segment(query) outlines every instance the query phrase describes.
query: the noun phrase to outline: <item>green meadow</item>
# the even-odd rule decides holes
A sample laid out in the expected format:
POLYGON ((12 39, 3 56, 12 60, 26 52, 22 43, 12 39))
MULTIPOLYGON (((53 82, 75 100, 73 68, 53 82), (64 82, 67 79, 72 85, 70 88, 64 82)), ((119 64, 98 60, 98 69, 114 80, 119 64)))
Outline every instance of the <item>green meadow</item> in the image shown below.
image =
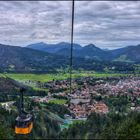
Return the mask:
MULTIPOLYGON (((7 76, 20 82, 31 81, 35 81, 46 82, 54 80, 62 80, 66 79, 70 77, 70 74, 69 73, 65 74, 61 73, 55 74, 28 74, 30 73, 22 74, 17 73, 19 74, 8 73, 10 74, 7 74, 7 76)), ((77 72, 72 74, 72 78, 85 77, 89 76, 98 77, 111 77, 115 76, 113 77, 120 76, 128 76, 128 74, 112 74, 100 73, 84 72, 77 72)))
POLYGON ((49 103, 61 104, 65 104, 67 101, 68 100, 60 99, 53 99, 55 100, 50 100, 49 103))
MULTIPOLYGON (((23 74, 19 73, 6 73, 7 76, 17 81, 32 87, 35 90, 39 90, 40 92, 40 90, 48 92, 48 89, 44 89, 44 88, 37 87, 35 83, 39 81, 40 82, 42 83, 51 81, 56 80, 62 80, 67 79, 71 76, 70 75, 69 73, 64 73, 60 72, 56 74, 37 74, 25 73, 23 74), (30 83, 28 82, 31 81, 30 83)), ((103 73, 97 73, 93 71, 84 71, 78 72, 80 71, 74 71, 72 75, 72 78, 89 77, 87 76, 94 77, 110 77, 123 76, 127 76, 131 74, 121 74, 113 73, 115 74, 103 73)), ((4 75, 0 73, 0 77, 5 77, 4 75)))

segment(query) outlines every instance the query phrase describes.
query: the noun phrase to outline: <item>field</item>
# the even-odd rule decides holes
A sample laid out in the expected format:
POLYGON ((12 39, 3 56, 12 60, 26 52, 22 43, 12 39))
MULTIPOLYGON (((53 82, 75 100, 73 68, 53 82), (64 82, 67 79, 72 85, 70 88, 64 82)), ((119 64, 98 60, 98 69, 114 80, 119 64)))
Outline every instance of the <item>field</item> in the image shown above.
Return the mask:
POLYGON ((67 101, 68 100, 60 99, 53 99, 55 100, 50 100, 49 103, 61 104, 65 104, 67 101))
MULTIPOLYGON (((34 90, 39 91, 43 91, 48 92, 48 89, 45 88, 45 89, 41 87, 39 87, 36 85, 36 81, 37 83, 38 81, 42 83, 51 81, 56 80, 62 80, 67 79, 71 76, 70 75, 69 73, 64 73, 60 72, 56 74, 39 74, 23 73, 25 74, 21 73, 7 73, 4 75, 1 73, 0 72, 0 77, 5 77, 5 75, 8 77, 9 77, 19 82, 29 86, 33 88, 34 90)), ((94 77, 111 77, 124 76, 128 76, 128 74, 120 74, 116 73, 112 74, 106 73, 97 73, 93 71, 80 71, 82 72, 77 71, 73 71, 72 78, 85 77, 89 77, 87 76, 94 77)), ((60 102, 59 104, 61 104, 60 102)))
MULTIPOLYGON (((5 75, 8 77, 9 77, 19 82, 29 86, 33 88, 34 90, 39 91, 43 91, 48 92, 48 89, 41 88, 37 86, 36 87, 36 82, 38 82, 38 81, 42 83, 51 81, 56 80, 62 80, 67 79, 71 76, 70 75, 69 73, 64 73, 60 72, 56 74, 39 74, 23 73, 25 74, 21 73, 7 73, 4 75, 1 73, 0 72, 0 77, 5 77, 5 75)), ((112 74, 106 73, 97 73, 93 71, 84 71, 80 72, 76 71, 73 71, 72 78, 85 77, 89 77, 87 76, 94 77, 112 77, 123 76, 127 76, 131 74, 120 74, 116 73, 112 74)))
MULTIPOLYGON (((7 75, 7 76, 20 82, 31 81, 35 81, 46 82, 54 80, 62 80, 66 79, 70 77, 69 73, 65 74, 61 73, 55 74, 27 74, 29 73, 25 74, 16 74, 10 73, 8 74, 7 75)), ((113 74, 103 73, 87 72, 75 72, 75 74, 74 72, 72 76, 73 78, 84 77, 90 76, 99 77, 106 77, 121 76, 128 76, 128 74, 113 74)), ((1 73, 0 75, 1 77, 1 73)))

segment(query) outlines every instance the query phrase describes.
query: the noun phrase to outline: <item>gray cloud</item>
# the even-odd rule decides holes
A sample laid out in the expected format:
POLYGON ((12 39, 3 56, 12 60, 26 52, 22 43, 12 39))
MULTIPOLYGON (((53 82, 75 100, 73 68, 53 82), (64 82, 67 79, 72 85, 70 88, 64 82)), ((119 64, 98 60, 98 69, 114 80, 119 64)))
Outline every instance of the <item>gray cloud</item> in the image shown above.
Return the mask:
MULTIPOLYGON (((43 41, 47 43, 55 43, 63 41, 70 41, 71 17, 71 1, 0 1, 0 42, 7 44, 19 45, 23 46, 29 43, 38 42, 43 41)), ((80 1, 76 1, 75 6, 75 10, 74 41, 83 45, 93 43, 99 47, 106 48, 112 48, 122 47, 133 44, 134 45, 139 44, 140 38, 140 11, 139 9, 140 5, 140 1, 80 1)))

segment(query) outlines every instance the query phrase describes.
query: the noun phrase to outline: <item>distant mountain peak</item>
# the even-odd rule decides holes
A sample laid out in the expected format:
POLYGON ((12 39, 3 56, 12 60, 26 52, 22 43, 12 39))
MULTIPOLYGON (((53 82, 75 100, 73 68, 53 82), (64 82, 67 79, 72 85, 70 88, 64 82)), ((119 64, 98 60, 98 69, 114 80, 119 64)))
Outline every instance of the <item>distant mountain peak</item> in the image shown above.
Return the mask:
POLYGON ((96 51, 97 50, 101 50, 101 49, 97 47, 93 44, 89 44, 90 45, 86 45, 84 48, 84 49, 88 49, 96 51))
POLYGON ((93 44, 89 44, 84 47, 95 48, 99 48, 97 47, 93 44))
POLYGON ((70 43, 65 42, 61 42, 57 44, 61 45, 65 45, 70 43))
POLYGON ((0 46, 4 47, 2 46, 11 47, 20 47, 22 46, 12 45, 4 44, 0 43, 0 46))
MULTIPOLYGON (((58 43, 58 45, 71 45, 71 43, 69 42, 62 42, 58 43)), ((74 45, 79 46, 80 46, 80 44, 74 43, 73 42, 74 45)))
POLYGON ((31 44, 32 45, 47 45, 47 44, 43 42, 40 42, 31 44))
POLYGON ((86 46, 96 47, 94 44, 91 43, 86 46))
POLYGON ((43 42, 38 42, 40 43, 34 43, 27 46, 25 47, 30 48, 38 50, 41 50, 47 47, 47 44, 43 42))
POLYGON ((41 42, 37 43, 40 44, 45 44, 47 43, 41 42))

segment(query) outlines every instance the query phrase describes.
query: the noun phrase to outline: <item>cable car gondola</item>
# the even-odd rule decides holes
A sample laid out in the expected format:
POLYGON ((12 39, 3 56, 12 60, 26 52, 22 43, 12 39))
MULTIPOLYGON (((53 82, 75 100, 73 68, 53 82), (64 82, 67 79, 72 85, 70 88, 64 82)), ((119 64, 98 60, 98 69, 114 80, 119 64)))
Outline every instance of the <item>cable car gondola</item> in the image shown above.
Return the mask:
POLYGON ((23 95, 24 90, 25 92, 25 88, 21 88, 20 91, 20 112, 15 121, 15 133, 18 134, 28 134, 32 131, 33 125, 33 115, 29 113, 26 113, 24 110, 23 95))
MULTIPOLYGON (((15 123, 15 133, 18 134, 28 134, 32 131, 33 125, 33 115, 29 113, 27 113, 24 111, 23 102, 23 93, 25 90, 23 87, 20 91, 21 95, 20 96, 20 113, 18 117, 16 118, 15 123)), ((71 43, 70 58, 70 93, 72 93, 72 72, 73 66, 72 68, 73 64, 73 39, 74 23, 74 0, 72 0, 72 21, 71 36, 71 43)))

